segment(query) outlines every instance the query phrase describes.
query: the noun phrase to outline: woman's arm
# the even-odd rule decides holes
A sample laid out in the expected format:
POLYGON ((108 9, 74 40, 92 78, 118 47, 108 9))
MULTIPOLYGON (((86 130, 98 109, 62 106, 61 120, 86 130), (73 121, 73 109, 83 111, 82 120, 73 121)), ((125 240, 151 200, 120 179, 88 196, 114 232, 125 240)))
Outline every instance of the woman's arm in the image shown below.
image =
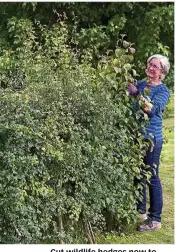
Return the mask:
MULTIPOLYGON (((168 88, 165 87, 165 88, 161 90, 161 91, 156 94, 151 102, 145 102, 146 110, 149 112, 147 112, 150 117, 155 116, 153 115, 158 114, 162 112, 163 111, 164 111, 166 104, 167 104, 170 97, 170 93, 168 89, 168 88)), ((144 111, 146 112, 145 109, 144 111)))
POLYGON ((129 84, 128 87, 128 91, 130 95, 134 95, 136 97, 140 100, 142 101, 141 108, 142 106, 143 111, 149 115, 150 116, 152 116, 157 113, 157 114, 164 110, 167 103, 169 99, 170 95, 168 88, 161 89, 161 91, 155 95, 154 99, 150 101, 147 100, 138 90, 133 84, 129 84))

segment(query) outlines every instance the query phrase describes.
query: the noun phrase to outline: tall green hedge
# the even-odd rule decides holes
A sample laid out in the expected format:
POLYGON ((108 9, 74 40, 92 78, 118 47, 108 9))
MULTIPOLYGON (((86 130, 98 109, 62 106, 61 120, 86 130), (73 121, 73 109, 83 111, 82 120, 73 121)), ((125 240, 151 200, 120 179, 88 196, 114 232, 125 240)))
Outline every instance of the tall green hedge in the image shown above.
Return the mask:
POLYGON ((136 202, 141 196, 138 189, 134 185, 134 177, 140 177, 140 169, 145 149, 142 136, 139 132, 141 119, 144 115, 142 111, 133 112, 133 99, 127 95, 126 87, 132 71, 135 75, 132 64, 133 55, 129 53, 128 49, 117 46, 115 52, 110 52, 101 58, 96 68, 92 67, 88 50, 83 54, 73 50, 67 43, 67 28, 63 22, 57 23, 52 28, 47 28, 38 24, 40 38, 37 37, 33 25, 29 20, 11 18, 8 23, 8 32, 14 50, 3 50, 0 57, 1 86, 0 97, 0 243, 76 243, 79 235, 85 243, 89 234, 86 226, 104 230, 108 224, 107 214, 113 217, 113 228, 120 228, 125 224, 137 219, 136 202))

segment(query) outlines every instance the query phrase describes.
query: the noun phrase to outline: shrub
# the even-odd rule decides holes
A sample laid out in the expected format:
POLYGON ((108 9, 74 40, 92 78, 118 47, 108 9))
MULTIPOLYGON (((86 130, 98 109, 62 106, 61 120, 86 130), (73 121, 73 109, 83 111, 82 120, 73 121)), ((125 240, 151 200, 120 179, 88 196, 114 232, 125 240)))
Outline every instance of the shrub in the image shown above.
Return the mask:
POLYGON ((109 53, 101 59, 96 69, 90 64, 88 51, 82 55, 78 52, 74 52, 66 43, 67 39, 65 31, 66 27, 64 23, 59 23, 50 29, 37 25, 41 32, 41 38, 35 38, 35 31, 31 24, 23 20, 10 20, 8 25, 13 47, 13 53, 4 50, 1 56, 0 66, 3 77, 1 81, 0 106, 0 189, 1 193, 0 222, 0 235, 1 243, 42 243, 75 242, 78 233, 83 229, 88 237, 90 225, 103 229, 108 223, 108 214, 115 220, 115 228, 121 228, 124 223, 136 220, 136 202, 141 196, 133 182, 135 177, 140 177, 140 169, 145 149, 138 119, 143 116, 141 111, 135 114, 133 110, 133 100, 126 94, 126 86, 131 75, 133 67, 131 63, 133 56, 128 53, 128 49, 117 47, 114 55, 109 53), (20 40, 21 35, 27 39, 18 44, 15 39, 20 40), (42 44, 37 41, 42 40, 42 44))

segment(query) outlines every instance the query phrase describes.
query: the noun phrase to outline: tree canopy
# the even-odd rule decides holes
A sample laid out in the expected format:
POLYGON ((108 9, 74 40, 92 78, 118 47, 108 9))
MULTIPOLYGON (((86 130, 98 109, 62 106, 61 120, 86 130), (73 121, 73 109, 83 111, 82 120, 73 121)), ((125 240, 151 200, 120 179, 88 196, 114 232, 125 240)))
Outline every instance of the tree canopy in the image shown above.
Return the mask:
MULTIPOLYGON (((147 58, 154 53, 160 53, 169 57, 172 65, 173 67, 174 54, 174 4, 166 2, 127 2, 123 3, 119 2, 94 3, 90 2, 80 3, 71 2, 55 3, 1 3, 1 7, 0 11, 1 17, 1 37, 0 41, 1 49, 14 47, 12 42, 7 33, 6 26, 10 19, 13 18, 29 20, 34 24, 38 21, 49 27, 53 25, 59 20, 66 20, 69 32, 69 39, 72 43, 72 47, 78 46, 81 50, 88 48, 92 50, 94 60, 98 60, 101 55, 105 53, 107 49, 114 49, 121 34, 126 34, 126 40, 133 42, 136 49, 135 62, 140 78, 144 78, 144 70, 147 58)), ((172 66, 171 73, 166 80, 166 84, 170 87, 173 87, 173 68, 172 66)))

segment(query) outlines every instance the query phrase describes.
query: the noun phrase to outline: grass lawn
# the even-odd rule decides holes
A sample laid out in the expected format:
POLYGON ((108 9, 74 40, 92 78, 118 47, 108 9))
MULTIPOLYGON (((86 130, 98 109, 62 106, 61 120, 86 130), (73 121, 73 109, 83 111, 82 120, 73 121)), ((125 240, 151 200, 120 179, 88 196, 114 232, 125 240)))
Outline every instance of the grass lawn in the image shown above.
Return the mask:
POLYGON ((160 230, 147 232, 139 232, 135 230, 136 226, 132 225, 129 225, 126 234, 120 237, 113 233, 111 233, 106 236, 99 235, 96 239, 96 242, 102 244, 161 244, 174 244, 174 118, 172 117, 164 120, 164 130, 165 142, 163 148, 161 157, 160 172, 160 176, 163 188, 163 196, 164 204, 162 218, 162 227, 160 230))

